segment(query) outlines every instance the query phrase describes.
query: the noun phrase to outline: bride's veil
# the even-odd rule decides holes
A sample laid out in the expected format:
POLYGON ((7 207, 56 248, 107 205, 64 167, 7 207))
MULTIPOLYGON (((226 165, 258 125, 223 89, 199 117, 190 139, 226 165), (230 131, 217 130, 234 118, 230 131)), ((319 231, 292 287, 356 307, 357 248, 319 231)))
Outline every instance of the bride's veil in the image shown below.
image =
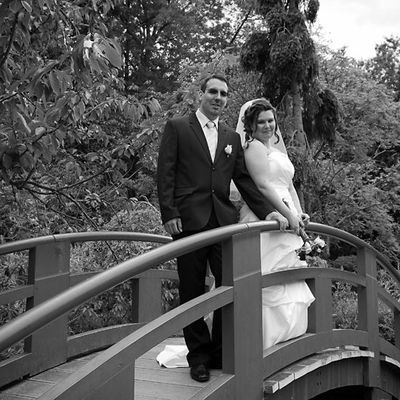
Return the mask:
MULTIPOLYGON (((252 105, 254 101, 261 100, 266 100, 261 98, 257 98, 259 99, 254 99, 249 101, 242 105, 240 110, 237 124, 236 128, 236 132, 241 136, 242 147, 245 143, 245 134, 243 121, 243 117, 245 112, 248 107, 252 105)), ((279 137, 279 141, 277 140, 271 140, 271 147, 272 147, 286 154, 287 154, 286 146, 285 145, 280 131, 278 125, 276 133, 279 137)), ((235 202, 239 202, 241 200, 241 196, 233 181, 231 181, 230 192, 230 197, 231 201, 235 202)), ((278 121, 275 122, 278 123, 278 121)))
MULTIPOLYGON (((262 100, 266 100, 262 98, 257 98, 259 99, 254 99, 249 101, 242 105, 240 111, 236 128, 236 132, 239 133, 240 137, 241 137, 242 145, 244 145, 245 141, 245 134, 243 121, 243 117, 245 112, 248 107, 252 105, 255 101, 262 100)), ((271 140, 271 146, 276 149, 286 154, 287 154, 287 152, 285 144, 283 140, 282 135, 279 129, 279 127, 277 124, 277 132, 276 132, 279 137, 279 141, 275 140, 271 140)), ((278 124, 278 121, 275 122, 278 124)))

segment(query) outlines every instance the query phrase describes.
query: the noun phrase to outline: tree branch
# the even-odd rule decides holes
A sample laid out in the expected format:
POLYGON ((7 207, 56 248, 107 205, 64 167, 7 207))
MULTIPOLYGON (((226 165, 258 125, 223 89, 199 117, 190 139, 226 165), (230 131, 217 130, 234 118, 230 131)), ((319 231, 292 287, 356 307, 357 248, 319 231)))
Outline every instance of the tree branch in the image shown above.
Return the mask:
POLYGON ((241 23, 237 29, 234 35, 231 40, 230 39, 229 45, 232 45, 233 43, 236 39, 241 30, 245 23, 248 19, 253 9, 253 7, 250 7, 241 23))
POLYGON ((8 45, 6 50, 3 54, 0 60, 0 68, 2 67, 6 60, 11 49, 15 33, 18 20, 18 14, 20 13, 16 13, 15 16, 14 21, 11 32, 8 45))

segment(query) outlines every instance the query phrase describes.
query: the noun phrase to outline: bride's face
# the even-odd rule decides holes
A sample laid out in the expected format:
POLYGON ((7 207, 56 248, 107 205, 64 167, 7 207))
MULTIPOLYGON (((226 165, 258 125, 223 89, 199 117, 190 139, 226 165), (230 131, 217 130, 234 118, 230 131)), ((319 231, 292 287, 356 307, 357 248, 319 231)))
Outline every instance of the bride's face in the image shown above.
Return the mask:
POLYGON ((272 109, 265 111, 261 111, 258 116, 255 126, 255 131, 253 137, 266 144, 273 136, 275 132, 276 127, 276 123, 272 109))

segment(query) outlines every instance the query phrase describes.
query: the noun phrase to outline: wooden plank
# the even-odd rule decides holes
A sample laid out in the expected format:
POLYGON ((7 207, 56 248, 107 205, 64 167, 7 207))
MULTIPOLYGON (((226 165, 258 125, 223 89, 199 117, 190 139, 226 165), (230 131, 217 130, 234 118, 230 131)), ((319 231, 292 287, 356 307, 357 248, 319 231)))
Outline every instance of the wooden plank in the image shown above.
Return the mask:
POLYGON ((235 386, 235 376, 228 374, 220 374, 216 379, 212 379, 208 385, 204 387, 189 400, 232 400, 235 386))
POLYGON ((400 361, 398 361, 390 357, 383 355, 381 355, 381 360, 393 365, 400 369, 400 361))
POLYGON ((113 326, 90 331, 75 335, 67 338, 67 359, 71 358, 93 351, 101 350, 110 346, 136 330, 143 326, 143 324, 137 324, 132 323, 128 324, 113 326))
POLYGON ((222 319, 223 335, 222 339, 223 349, 223 372, 235 375, 234 395, 239 399, 258 400, 263 396, 262 355, 262 317, 261 302, 262 282, 260 260, 260 235, 258 231, 233 235, 229 240, 224 241, 222 245, 223 277, 223 284, 234 284, 234 304, 222 309, 222 319), (252 313, 248 311, 251 304, 252 313))
POLYGON ((293 381, 302 377, 320 368, 338 361, 347 359, 364 357, 369 359, 374 357, 374 353, 370 351, 355 349, 329 349, 299 361, 298 362, 287 367, 270 377, 264 383, 264 394, 272 394, 282 389, 293 381))
MULTIPOLYGON (((29 283, 34 283, 35 287, 34 297, 27 300, 27 309, 36 306, 55 296, 69 287, 69 266, 70 246, 69 242, 61 242, 38 246, 29 252, 29 270, 28 279, 29 283)), ((33 362, 30 371, 32 375, 43 371, 57 365, 64 363, 67 359, 67 348, 66 344, 67 334, 67 312, 40 329, 36 331, 27 339, 26 344, 27 350, 33 353, 33 362)))
MULTIPOLYGON (((223 385, 231 380, 231 376, 223 375, 221 370, 211 370, 210 374, 211 378, 209 382, 202 383, 192 380, 189 372, 189 368, 180 368, 168 369, 159 366, 156 360, 156 355, 168 344, 174 344, 181 345, 185 343, 183 337, 175 337, 166 340, 147 352, 137 360, 135 368, 135 400, 155 400, 188 399, 193 397, 200 400, 204 394, 212 392, 213 388, 217 388, 217 393, 223 393, 226 389, 223 385), (211 387, 207 389, 208 385, 211 387)), ((79 369, 84 368, 85 364, 100 353, 93 353, 77 359, 72 360, 66 363, 32 377, 25 381, 16 384, 0 393, 0 400, 36 399, 42 396, 56 384, 64 380, 74 372, 79 369)), ((216 399, 231 398, 222 396, 214 398, 216 399)), ((225 387, 232 387, 231 383, 225 387)))
POLYGON ((332 283, 331 279, 323 277, 316 277, 315 279, 307 282, 316 300, 310 305, 308 313, 308 332, 316 333, 328 331, 332 330, 332 316, 333 312, 332 307, 332 283))
POLYGON ((135 380, 135 400, 137 395, 140 396, 152 396, 153 399, 183 400, 189 399, 199 391, 199 387, 195 386, 191 386, 185 385, 180 386, 172 384, 164 383, 151 382, 147 381, 135 380))
POLYGON ((0 393, 0 400, 30 400, 35 399, 35 397, 23 395, 19 395, 7 394, 0 393))
POLYGON ((11 359, 7 359, 0 362, 0 387, 23 377, 29 374, 32 360, 32 353, 16 356, 11 359))
POLYGON ((6 389, 1 392, 0 397, 3 400, 3 396, 11 395, 15 395, 19 396, 24 395, 24 396, 28 395, 35 399, 47 392, 54 384, 53 383, 45 382, 30 380, 25 380, 25 381, 6 389))
POLYGON ((132 294, 132 320, 139 323, 151 321, 162 314, 161 287, 161 281, 159 277, 143 277, 141 278, 135 278, 131 280, 132 294))
POLYGON ((3 305, 8 304, 14 302, 18 300, 25 299, 34 295, 34 286, 32 285, 26 285, 7 290, 0 293, 0 305, 3 305))
MULTIPOLYGON (((380 353, 379 324, 378 323, 378 307, 377 284, 376 257, 375 253, 368 248, 360 248, 357 252, 357 262, 359 275, 366 277, 366 288, 358 288, 358 329, 368 331, 368 349, 379 355, 380 353)), ((380 368, 379 357, 368 359, 368 371, 366 377, 366 385, 373 387, 380 387, 380 368)))

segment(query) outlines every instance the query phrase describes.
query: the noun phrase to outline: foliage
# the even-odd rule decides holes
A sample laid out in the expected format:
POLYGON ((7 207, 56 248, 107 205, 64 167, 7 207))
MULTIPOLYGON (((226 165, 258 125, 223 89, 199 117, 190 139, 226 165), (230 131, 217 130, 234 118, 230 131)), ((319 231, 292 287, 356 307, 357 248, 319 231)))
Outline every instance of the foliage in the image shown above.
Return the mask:
MULTIPOLYGON (((47 215, 48 220, 60 219, 62 223, 59 229, 78 229, 88 224, 94 227, 98 226, 97 213, 111 203, 136 194, 130 185, 132 176, 138 173, 141 147, 145 138, 130 144, 128 140, 138 127, 138 122, 161 109, 154 97, 140 102, 133 96, 120 94, 124 84, 117 75, 122 63, 119 45, 115 39, 106 36, 107 29, 103 19, 114 6, 114 2, 106 1, 94 7, 91 2, 56 1, 52 0, 35 2, 11 0, 3 2, 1 6, 0 45, 0 85, 3 93, 0 97, 0 183, 5 192, 3 205, 13 212, 18 208, 29 209, 33 206, 47 215), (88 220, 83 224, 82 217, 88 220)), ((3 225, 1 234, 8 239, 17 239, 7 226, 3 225)))
POLYGON ((308 140, 323 139, 333 143, 335 127, 338 122, 338 104, 332 92, 320 86, 318 79, 318 62, 314 44, 306 24, 315 22, 319 6, 318 0, 301 1, 259 0, 257 4, 257 12, 265 19, 265 28, 261 31, 255 31, 251 34, 242 48, 241 55, 241 64, 246 71, 259 71, 262 75, 263 95, 271 100, 273 104, 278 105, 282 104, 290 122, 287 128, 289 135, 294 139, 294 143, 301 146, 303 152, 306 146, 305 129, 308 140))
MULTIPOLYGON (((132 322, 131 312, 132 298, 131 281, 127 281, 92 299, 83 305, 71 311, 69 318, 69 327, 70 335, 102 327, 132 322)), ((145 242, 125 242, 119 241, 114 243, 94 242, 87 242, 74 246, 71 257, 71 269, 74 273, 93 271, 100 271, 147 252, 159 245, 145 242)), ((160 223, 160 216, 158 211, 153 205, 146 201, 133 200, 130 207, 117 213, 102 229, 108 231, 122 231, 143 232, 166 235, 160 223)), ((165 312, 177 303, 177 283, 167 280, 163 282, 162 299, 162 305, 165 312)), ((158 268, 171 269, 176 269, 174 261, 169 261, 158 268)))
POLYGON ((390 257, 397 267, 400 254, 399 205, 400 188, 399 183, 399 139, 400 125, 399 121, 400 109, 398 104, 392 101, 389 90, 377 83, 353 60, 347 58, 342 51, 329 52, 321 57, 321 78, 334 92, 341 104, 341 123, 338 127, 336 144, 333 149, 314 146, 314 178, 305 183, 309 204, 309 209, 313 214, 313 219, 344 229, 362 238, 390 257))
POLYGON ((375 46, 376 56, 366 62, 366 67, 376 81, 383 84, 393 92, 394 101, 400 101, 400 37, 392 37, 394 36, 387 38, 386 37, 384 42, 375 46))
MULTIPOLYGON (((357 329, 358 323, 357 319, 358 317, 358 298, 357 293, 352 286, 346 283, 338 282, 333 286, 334 321, 334 327, 337 329, 357 329)), ((378 310, 378 322, 380 335, 390 342, 394 344, 393 314, 385 305, 379 303, 378 310)))
POLYGON ((114 35, 120 37, 125 61, 124 70, 124 80, 128 91, 132 93, 136 91, 142 93, 150 88, 157 91, 170 91, 176 87, 176 81, 180 72, 181 63, 190 60, 194 62, 208 62, 214 50, 226 47, 233 33, 231 25, 225 17, 227 6, 233 7, 232 2, 221 1, 217 2, 208 0, 199 2, 176 0, 171 1, 163 0, 153 0, 145 2, 139 1, 120 2, 110 13, 108 19, 110 28, 114 35))

